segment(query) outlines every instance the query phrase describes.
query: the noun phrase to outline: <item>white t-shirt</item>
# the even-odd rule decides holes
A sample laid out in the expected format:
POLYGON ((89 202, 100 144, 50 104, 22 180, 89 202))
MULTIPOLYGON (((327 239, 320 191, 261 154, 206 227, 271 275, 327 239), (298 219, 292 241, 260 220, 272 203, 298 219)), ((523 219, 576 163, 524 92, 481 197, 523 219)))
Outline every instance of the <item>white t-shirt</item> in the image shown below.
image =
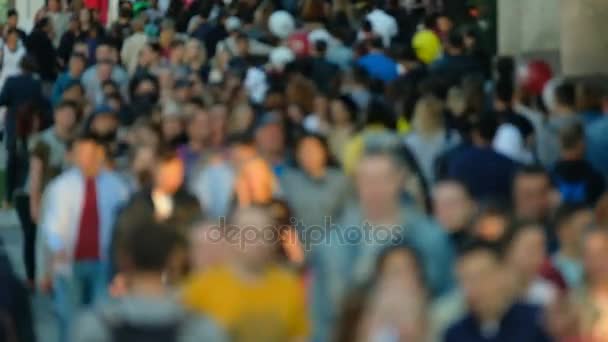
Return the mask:
POLYGON ((21 69, 19 65, 21 60, 26 52, 24 47, 18 44, 17 49, 13 51, 6 46, 2 41, 0 45, 2 48, 2 57, 0 57, 2 61, 2 68, 0 72, 0 88, 2 87, 7 79, 12 76, 15 76, 21 73, 21 69))

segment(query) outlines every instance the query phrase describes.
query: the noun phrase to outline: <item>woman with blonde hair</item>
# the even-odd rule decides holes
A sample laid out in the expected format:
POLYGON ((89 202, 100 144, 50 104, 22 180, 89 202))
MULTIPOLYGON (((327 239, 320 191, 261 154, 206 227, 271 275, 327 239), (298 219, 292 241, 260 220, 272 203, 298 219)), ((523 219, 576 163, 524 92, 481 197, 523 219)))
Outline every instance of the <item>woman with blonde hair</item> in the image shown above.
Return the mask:
POLYGON ((184 63, 185 64, 190 73, 194 73, 200 76, 202 80, 206 80, 209 73, 209 69, 207 63, 207 52, 204 45, 197 39, 191 38, 185 42, 184 63))
POLYGON ((444 108, 444 103, 436 97, 431 95, 425 95, 417 103, 415 107, 412 123, 412 132, 405 137, 405 143, 409 148, 413 154, 428 185, 435 182, 435 161, 442 153, 460 142, 460 138, 458 133, 448 128, 445 123, 444 108))

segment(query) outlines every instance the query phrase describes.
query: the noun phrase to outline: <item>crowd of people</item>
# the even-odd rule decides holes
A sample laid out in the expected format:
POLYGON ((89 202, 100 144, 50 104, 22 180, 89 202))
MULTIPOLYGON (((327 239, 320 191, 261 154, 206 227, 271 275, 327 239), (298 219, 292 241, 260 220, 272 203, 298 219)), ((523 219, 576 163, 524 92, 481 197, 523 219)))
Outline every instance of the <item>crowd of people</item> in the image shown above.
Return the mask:
POLYGON ((26 280, 19 279, 4 255, 0 258, 0 335, 8 341, 33 341, 36 337, 30 295, 51 297, 60 341, 421 341, 561 341, 608 341, 608 196, 605 192, 608 163, 608 82, 600 77, 561 78, 541 59, 521 64, 511 57, 494 56, 482 39, 483 25, 461 20, 422 1, 270 0, 72 1, 49 0, 37 14, 32 32, 21 31, 18 12, 10 10, 1 35, 0 105, 5 108, 2 138, 7 155, 3 207, 15 209, 21 222, 26 280))

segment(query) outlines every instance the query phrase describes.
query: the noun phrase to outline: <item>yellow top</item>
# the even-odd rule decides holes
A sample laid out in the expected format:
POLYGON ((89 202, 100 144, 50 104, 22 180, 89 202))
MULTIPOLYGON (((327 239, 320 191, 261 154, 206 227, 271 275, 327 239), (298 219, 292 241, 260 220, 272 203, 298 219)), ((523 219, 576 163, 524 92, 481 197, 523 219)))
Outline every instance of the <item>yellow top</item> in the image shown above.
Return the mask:
POLYGON ((288 341, 295 338, 306 338, 309 334, 308 312, 306 308, 304 288, 297 277, 288 271, 275 266, 269 267, 261 279, 254 282, 248 282, 239 278, 232 268, 222 266, 194 276, 187 282, 183 290, 183 301, 186 307, 196 312, 205 314, 215 320, 229 335, 231 341, 240 342, 250 341, 281 342, 288 341))
POLYGON ((426 64, 430 64, 438 58, 439 58, 442 52, 442 47, 441 42, 438 36, 431 30, 426 29, 420 31, 415 34, 412 41, 412 45, 419 59, 426 64))

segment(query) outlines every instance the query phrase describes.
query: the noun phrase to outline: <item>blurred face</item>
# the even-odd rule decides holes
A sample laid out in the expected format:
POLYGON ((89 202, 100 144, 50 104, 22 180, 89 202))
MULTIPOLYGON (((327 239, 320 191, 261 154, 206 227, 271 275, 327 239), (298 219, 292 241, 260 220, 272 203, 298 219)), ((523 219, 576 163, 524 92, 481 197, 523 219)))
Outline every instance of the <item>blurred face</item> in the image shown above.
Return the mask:
POLYGON ((108 114, 106 115, 100 115, 95 118, 92 123, 91 128, 92 131, 102 136, 106 136, 112 134, 116 132, 118 128, 118 121, 115 115, 108 114))
POLYGON ((107 63, 102 63, 97 66, 97 75, 99 80, 102 81, 106 81, 111 79, 112 73, 112 65, 107 63))
POLYGON ((72 101, 79 102, 81 101, 84 94, 81 88, 77 86, 76 86, 68 88, 63 94, 62 97, 63 100, 68 100, 72 101))
POLYGON ((19 40, 19 36, 18 36, 17 32, 12 32, 14 33, 10 33, 6 38, 6 43, 7 45, 12 47, 16 46, 19 40))
POLYGON ((138 148, 135 154, 132 165, 132 170, 135 175, 140 174, 144 172, 151 171, 154 166, 156 161, 155 157, 155 149, 151 146, 143 146, 138 148))
POLYGON ((167 194, 173 194, 177 192, 182 185, 184 180, 184 166, 182 160, 178 157, 163 162, 157 167, 155 181, 155 189, 167 194))
POLYGON ((585 229, 593 224, 594 220, 594 216, 592 210, 582 210, 575 213, 572 217, 562 224, 558 231, 558 235, 561 246, 569 248, 574 251, 580 251, 581 238, 584 234, 585 229))
POLYGON ((389 156, 379 156, 365 157, 360 163, 357 170, 356 179, 356 184, 361 205, 364 211, 370 219, 381 218, 388 208, 392 208, 398 202, 402 187, 403 179, 402 173, 391 160, 389 156))
POLYGON ((164 138, 165 136, 166 141, 170 141, 175 138, 179 136, 183 133, 183 125, 181 120, 177 118, 164 118, 162 124, 162 131, 164 138))
POLYGON ((259 149, 264 153, 281 153, 284 148, 284 136, 282 126, 277 123, 269 124, 259 129, 256 134, 256 144, 259 149))
POLYGON ((84 8, 80 10, 79 17, 81 23, 89 23, 91 19, 90 11, 88 9, 84 8))
POLYGON ((188 129, 188 134, 191 140, 200 142, 204 142, 208 139, 210 131, 210 125, 209 114, 203 110, 199 109, 190 122, 188 129))
POLYGON ((339 125, 342 124, 348 124, 350 120, 350 116, 347 110, 342 102, 338 100, 333 100, 331 103, 330 107, 330 111, 332 119, 333 122, 339 125))
POLYGON ((318 175, 319 172, 325 169, 327 162, 327 157, 326 152, 321 142, 317 139, 313 137, 307 137, 300 143, 297 154, 298 163, 303 169, 306 172, 313 175, 318 175))
POLYGON ((186 44, 184 55, 184 58, 189 61, 193 61, 198 58, 199 54, 200 55, 201 51, 200 51, 202 47, 198 41, 192 40, 186 44))
POLYGON ((164 42, 168 43, 172 42, 175 35, 175 31, 172 29, 163 29, 160 33, 159 40, 160 42, 164 42))
POLYGON ((9 27, 16 28, 18 25, 19 18, 18 15, 13 15, 7 18, 7 24, 9 27))
POLYGON ((519 219, 524 219, 544 221, 548 215, 551 205, 551 190, 549 178, 543 174, 527 174, 525 175, 519 175, 514 182, 514 195, 516 215, 519 219))
POLYGON ((172 63, 177 64, 179 64, 183 62, 185 54, 185 49, 183 45, 176 45, 171 51, 171 59, 172 63))
POLYGON ((538 274, 546 258, 545 243, 545 237, 541 228, 537 227, 532 229, 527 229, 517 234, 510 247, 507 256, 509 265, 513 267, 516 272, 527 279, 531 279, 538 274))
POLYGON ((420 290, 423 285, 418 277, 420 273, 415 258, 409 250, 405 249, 397 249, 390 253, 385 259, 381 269, 381 281, 385 283, 390 283, 401 286, 404 286, 409 289, 420 290))
POLYGON ((56 12, 61 10, 61 6, 59 1, 57 0, 49 0, 48 3, 48 9, 53 12, 56 12))
POLYGON ((85 61, 80 58, 75 58, 75 57, 70 59, 69 68, 70 74, 77 77, 81 75, 84 71, 86 66, 85 61))
POLYGON ((96 56, 96 60, 104 60, 115 61, 115 58, 114 49, 109 46, 104 44, 97 47, 96 52, 95 50, 96 56))
POLYGON ((316 96, 314 102, 314 110, 317 115, 326 120, 329 107, 328 99, 326 97, 322 96, 316 96))
POLYGON ((104 158, 104 152, 102 147, 95 143, 90 141, 80 141, 75 144, 72 155, 72 162, 87 176, 95 176, 100 170, 103 164, 104 158))
POLYGON ((451 20, 448 17, 442 16, 437 19, 437 27, 440 32, 449 32, 453 28, 453 24, 451 20))
POLYGON ((249 43, 248 39, 237 39, 236 44, 236 50, 238 55, 241 56, 247 56, 249 52, 249 43))
POLYGON ((72 108, 66 107, 56 109, 55 113, 54 118, 55 125, 59 127, 65 131, 69 131, 75 126, 77 118, 76 112, 72 108))
POLYGON ((150 46, 147 45, 141 50, 140 55, 140 65, 147 66, 151 65, 153 63, 158 59, 158 55, 157 54, 150 46))
POLYGON ((445 183, 437 186, 433 192, 433 201, 434 215, 440 224, 449 231, 456 231, 465 228, 471 221, 474 209, 474 203, 467 195, 464 189, 461 185, 453 183, 445 183))
POLYGON ((487 251, 475 251, 464 256, 458 261, 457 271, 459 282, 467 303, 470 309, 477 314, 487 314, 495 312, 500 307, 501 296, 497 295, 499 293, 504 293, 505 285, 500 273, 505 271, 504 270, 494 255, 487 251))
POLYGON ((590 285, 596 285, 604 283, 608 280, 608 263, 605 261, 608 260, 608 236, 602 232, 594 232, 589 234, 585 237, 584 244, 584 262, 585 270, 589 280, 590 285))

